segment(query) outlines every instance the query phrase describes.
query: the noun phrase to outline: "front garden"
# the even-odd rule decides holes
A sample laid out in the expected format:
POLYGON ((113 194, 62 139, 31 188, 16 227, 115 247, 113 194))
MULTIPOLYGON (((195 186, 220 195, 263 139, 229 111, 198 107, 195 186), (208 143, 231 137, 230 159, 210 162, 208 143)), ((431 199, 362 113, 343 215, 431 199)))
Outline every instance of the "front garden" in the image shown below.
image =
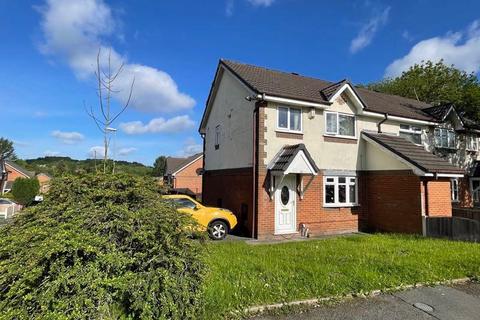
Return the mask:
POLYGON ((410 284, 440 281, 466 277, 477 278, 480 274, 480 244, 447 241, 404 235, 361 235, 319 240, 266 245, 249 245, 243 242, 233 242, 213 243, 208 246, 208 257, 210 272, 207 281, 205 309, 206 318, 213 319, 228 316, 234 311, 238 311, 251 306, 354 293, 360 293, 410 284))

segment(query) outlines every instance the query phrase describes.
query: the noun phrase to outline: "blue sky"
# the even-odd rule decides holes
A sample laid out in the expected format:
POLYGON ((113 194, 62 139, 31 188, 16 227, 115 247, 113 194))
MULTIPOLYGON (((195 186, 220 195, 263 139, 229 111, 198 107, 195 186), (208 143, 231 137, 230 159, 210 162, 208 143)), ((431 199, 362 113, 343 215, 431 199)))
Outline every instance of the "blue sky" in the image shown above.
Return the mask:
POLYGON ((201 150, 201 141, 197 130, 219 57, 336 81, 347 77, 356 84, 375 81, 387 76, 395 76, 412 64, 423 59, 443 59, 467 71, 479 72, 480 65, 480 3, 476 1, 415 1, 336 1, 292 0, 137 1, 77 0, 19 1, 0 0, 0 111, 3 119, 0 135, 13 140, 20 158, 32 158, 47 155, 62 155, 82 159, 90 156, 92 150, 101 151, 102 137, 92 120, 85 113, 83 104, 97 106, 93 68, 97 51, 102 48, 102 62, 109 51, 115 64, 124 63, 125 67, 117 84, 114 107, 118 108, 125 99, 131 79, 135 78, 132 104, 113 126, 118 129, 115 146, 115 158, 151 164, 158 155, 184 156, 201 150))

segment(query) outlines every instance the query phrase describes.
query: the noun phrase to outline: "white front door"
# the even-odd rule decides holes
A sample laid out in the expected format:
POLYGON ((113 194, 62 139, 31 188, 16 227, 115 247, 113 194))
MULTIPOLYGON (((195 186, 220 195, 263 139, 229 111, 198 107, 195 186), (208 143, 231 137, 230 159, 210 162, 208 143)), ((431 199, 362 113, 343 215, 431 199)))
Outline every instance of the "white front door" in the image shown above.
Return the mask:
POLYGON ((277 187, 275 194, 275 234, 285 234, 292 233, 296 232, 296 175, 287 175, 277 187))

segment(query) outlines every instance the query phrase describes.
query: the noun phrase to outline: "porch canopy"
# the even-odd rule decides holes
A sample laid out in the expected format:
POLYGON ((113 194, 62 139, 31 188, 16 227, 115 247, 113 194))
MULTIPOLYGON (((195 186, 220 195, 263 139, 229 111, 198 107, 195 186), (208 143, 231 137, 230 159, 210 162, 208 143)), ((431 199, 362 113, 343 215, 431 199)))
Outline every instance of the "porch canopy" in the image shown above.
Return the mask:
POLYGON ((370 131, 362 131, 362 138, 368 143, 372 144, 401 162, 411 169, 417 176, 434 177, 463 177, 465 173, 463 169, 453 165, 447 160, 427 151, 423 146, 417 145, 406 139, 396 135, 384 133, 378 133, 370 131))
POLYGON ((270 175, 270 182, 269 193, 272 198, 276 188, 287 174, 295 174, 300 176, 300 182, 298 187, 298 191, 303 198, 303 176, 316 176, 320 169, 318 168, 304 144, 297 144, 295 145, 287 145, 283 147, 271 161, 267 168, 270 175))

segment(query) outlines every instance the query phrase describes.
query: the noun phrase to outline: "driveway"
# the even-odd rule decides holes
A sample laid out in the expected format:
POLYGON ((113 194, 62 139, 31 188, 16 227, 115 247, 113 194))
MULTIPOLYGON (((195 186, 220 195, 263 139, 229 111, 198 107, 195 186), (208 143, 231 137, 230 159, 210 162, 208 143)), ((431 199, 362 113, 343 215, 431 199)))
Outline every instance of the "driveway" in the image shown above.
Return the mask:
POLYGON ((387 319, 398 320, 402 319, 423 320, 476 320, 480 319, 480 283, 467 283, 457 285, 447 286, 425 287, 389 294, 384 294, 371 298, 357 298, 343 302, 334 306, 322 306, 303 313, 284 316, 268 316, 255 318, 256 320, 263 319, 286 319, 311 320, 316 319, 341 320, 374 320, 387 319))

